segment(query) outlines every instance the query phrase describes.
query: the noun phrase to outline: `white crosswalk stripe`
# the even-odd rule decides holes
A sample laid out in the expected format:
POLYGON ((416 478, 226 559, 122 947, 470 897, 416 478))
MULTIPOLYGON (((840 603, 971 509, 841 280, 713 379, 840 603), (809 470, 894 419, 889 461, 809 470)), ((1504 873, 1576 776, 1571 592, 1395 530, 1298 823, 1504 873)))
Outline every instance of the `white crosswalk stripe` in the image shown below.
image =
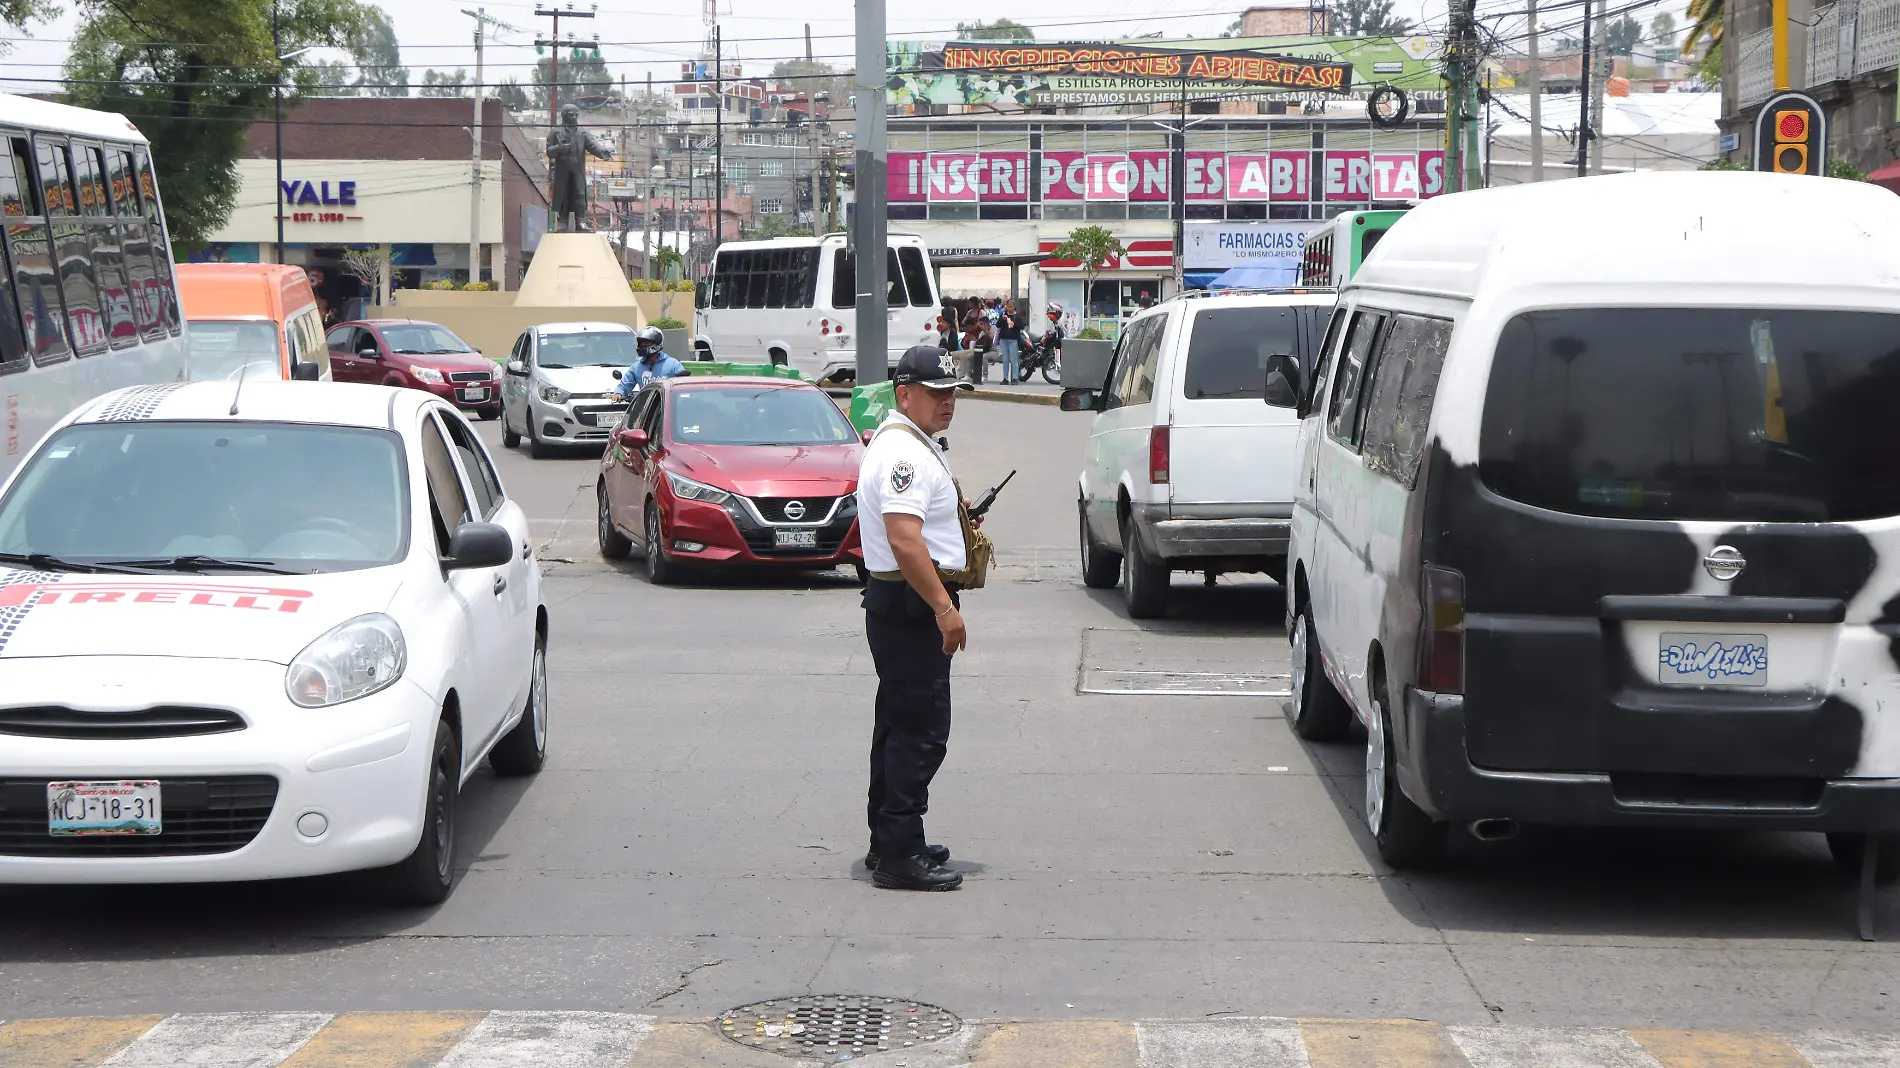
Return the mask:
POLYGON ((1623 1031, 1602 1029, 1456 1026, 1446 1028, 1473 1068, 1660 1068, 1660 1064, 1623 1031))
POLYGON ((291 1055, 334 1018, 330 1013, 222 1013, 218 1014, 181 1014, 166 1018, 104 1063, 112 1068, 271 1068, 291 1055))
POLYGON ((497 1011, 491 1013, 442 1059, 440 1068, 618 1068, 626 1062, 654 1027, 655 1017, 614 1013, 569 1011, 497 1011))
POLYGON ((1840 1032, 1817 1031, 1788 1036, 1791 1045, 1816 1068, 1889 1068, 1900 1063, 1900 1036, 1856 1034, 1840 1032))
POLYGON ((1282 1018, 1233 1018, 1209 1021, 1138 1021, 1135 1026, 1140 1063, 1145 1068, 1308 1068, 1309 1064, 1297 1020, 1282 1018))

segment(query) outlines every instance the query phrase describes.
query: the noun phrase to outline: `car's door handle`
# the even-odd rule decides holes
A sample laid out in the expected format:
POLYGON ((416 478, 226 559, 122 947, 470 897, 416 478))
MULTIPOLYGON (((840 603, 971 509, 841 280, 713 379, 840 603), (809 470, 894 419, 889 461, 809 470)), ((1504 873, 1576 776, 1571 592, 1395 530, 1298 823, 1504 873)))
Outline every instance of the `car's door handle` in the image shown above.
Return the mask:
POLYGON ((531 554, 531 543, 525 540, 521 545, 521 558, 525 560, 529 559, 531 554))
POLYGON ((494 578, 492 588, 494 594, 499 595, 506 589, 508 584, 505 576, 498 575, 494 578))

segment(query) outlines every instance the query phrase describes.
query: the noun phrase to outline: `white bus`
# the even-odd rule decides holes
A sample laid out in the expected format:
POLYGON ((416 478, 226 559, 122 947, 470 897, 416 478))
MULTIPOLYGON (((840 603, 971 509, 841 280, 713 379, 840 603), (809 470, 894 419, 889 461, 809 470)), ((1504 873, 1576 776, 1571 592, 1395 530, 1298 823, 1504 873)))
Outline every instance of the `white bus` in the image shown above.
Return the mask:
MULTIPOLYGON (((717 252, 703 306, 696 310, 697 330, 693 342, 698 358, 767 362, 791 367, 814 381, 856 376, 855 260, 842 233, 822 236, 722 243, 717 252)), ((912 346, 938 343, 939 298, 927 247, 917 235, 889 235, 887 255, 888 303, 888 366, 893 368, 902 353, 912 346)))
POLYGON ((173 276, 173 264, 146 139, 125 117, 0 93, 0 214, 4 214, 4 239, 0 241, 0 405, 4 406, 4 449, 0 453, 0 482, 58 418, 95 396, 124 386, 182 381, 186 378, 185 338, 173 276))

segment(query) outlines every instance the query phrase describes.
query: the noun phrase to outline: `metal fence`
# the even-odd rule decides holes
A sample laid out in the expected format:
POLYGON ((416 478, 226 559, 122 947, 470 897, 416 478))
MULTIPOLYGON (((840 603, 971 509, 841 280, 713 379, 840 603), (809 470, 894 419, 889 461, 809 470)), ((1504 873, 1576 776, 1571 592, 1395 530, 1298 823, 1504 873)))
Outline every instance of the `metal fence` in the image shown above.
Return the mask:
POLYGON ((1854 50, 1859 0, 1839 0, 1819 13, 1809 32, 1807 59, 1807 84, 1812 87, 1849 79, 1853 74, 1854 50))
POLYGON ((1766 100, 1773 92, 1773 50, 1770 30, 1763 30, 1743 38, 1739 43, 1735 68, 1737 76, 1736 96, 1738 107, 1748 107, 1766 100))

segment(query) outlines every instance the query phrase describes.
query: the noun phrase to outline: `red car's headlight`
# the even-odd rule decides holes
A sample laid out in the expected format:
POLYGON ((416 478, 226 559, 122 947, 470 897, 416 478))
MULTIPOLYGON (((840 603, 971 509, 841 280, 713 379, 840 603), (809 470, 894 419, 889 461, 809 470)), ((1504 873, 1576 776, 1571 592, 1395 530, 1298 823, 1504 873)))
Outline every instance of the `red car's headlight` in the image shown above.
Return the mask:
POLYGON ((674 495, 682 499, 697 501, 710 504, 722 504, 731 498, 732 494, 727 491, 677 475, 669 471, 665 473, 670 488, 674 495))

